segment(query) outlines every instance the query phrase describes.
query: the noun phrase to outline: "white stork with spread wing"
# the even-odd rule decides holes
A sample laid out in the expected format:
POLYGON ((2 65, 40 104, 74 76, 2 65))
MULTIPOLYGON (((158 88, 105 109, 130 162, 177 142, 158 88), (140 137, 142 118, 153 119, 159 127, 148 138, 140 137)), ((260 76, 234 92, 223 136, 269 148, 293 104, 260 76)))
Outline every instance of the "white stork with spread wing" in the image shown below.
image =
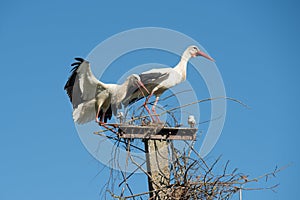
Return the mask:
POLYGON ((71 71, 72 73, 67 82, 64 88, 66 90, 71 102, 73 106, 73 118, 75 122, 79 124, 83 124, 93 120, 94 118, 100 125, 104 125, 107 121, 111 119, 112 115, 117 115, 117 110, 122 107, 121 103, 125 96, 130 96, 127 91, 132 91, 137 89, 141 86, 147 91, 143 84, 140 80, 139 76, 135 74, 130 75, 122 85, 114 84, 107 84, 103 83, 96 78, 93 74, 91 70, 89 62, 81 58, 75 58, 76 62, 71 65, 75 67, 71 71))
MULTIPOLYGON (((212 61, 214 61, 213 59, 202 51, 196 46, 189 46, 182 54, 180 62, 173 68, 164 68, 152 69, 148 71, 144 72, 139 75, 143 83, 147 89, 150 93, 146 99, 144 105, 145 108, 151 117, 153 122, 155 120, 151 114, 150 110, 147 106, 148 101, 152 95, 155 95, 156 97, 155 101, 152 107, 152 112, 156 117, 157 121, 160 121, 156 112, 155 108, 159 99, 163 92, 172 87, 186 80, 187 63, 191 57, 201 56, 212 61)), ((135 90, 131 95, 126 97, 123 101, 124 105, 128 105, 133 103, 143 98, 142 92, 139 90, 135 90)))

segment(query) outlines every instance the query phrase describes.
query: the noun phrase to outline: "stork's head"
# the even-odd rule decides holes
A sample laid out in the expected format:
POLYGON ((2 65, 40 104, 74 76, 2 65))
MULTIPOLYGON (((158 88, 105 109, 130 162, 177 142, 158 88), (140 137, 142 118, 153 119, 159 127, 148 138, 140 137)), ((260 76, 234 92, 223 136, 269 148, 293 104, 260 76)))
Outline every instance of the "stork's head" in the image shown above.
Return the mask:
POLYGON ((140 76, 136 74, 131 74, 133 75, 130 75, 127 79, 129 83, 129 85, 135 85, 139 87, 139 88, 142 87, 149 95, 149 92, 142 82, 141 81, 140 76))
POLYGON ((187 53, 188 58, 199 56, 201 56, 214 62, 214 59, 212 58, 202 51, 196 46, 192 45, 193 46, 189 46, 186 50, 185 53, 187 53))
POLYGON ((141 81, 140 77, 138 76, 140 75, 134 74, 130 74, 132 75, 128 76, 127 80, 128 80, 130 84, 134 84, 141 81))

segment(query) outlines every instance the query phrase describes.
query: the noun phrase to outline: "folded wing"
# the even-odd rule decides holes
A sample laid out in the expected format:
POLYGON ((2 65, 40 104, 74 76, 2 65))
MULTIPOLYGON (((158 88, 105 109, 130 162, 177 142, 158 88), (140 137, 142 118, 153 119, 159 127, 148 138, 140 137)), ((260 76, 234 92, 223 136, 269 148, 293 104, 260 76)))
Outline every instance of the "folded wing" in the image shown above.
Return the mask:
MULTIPOLYGON (((154 69, 144 72, 139 75, 141 80, 141 81, 147 89, 149 91, 151 91, 158 85, 169 77, 169 73, 172 68, 162 68, 160 69, 154 69)), ((145 97, 143 96, 148 94, 147 93, 146 91, 142 89, 143 92, 138 88, 134 86, 131 86, 133 87, 129 88, 127 95, 124 99, 122 103, 126 106, 130 105, 138 101, 143 98, 145 97)))

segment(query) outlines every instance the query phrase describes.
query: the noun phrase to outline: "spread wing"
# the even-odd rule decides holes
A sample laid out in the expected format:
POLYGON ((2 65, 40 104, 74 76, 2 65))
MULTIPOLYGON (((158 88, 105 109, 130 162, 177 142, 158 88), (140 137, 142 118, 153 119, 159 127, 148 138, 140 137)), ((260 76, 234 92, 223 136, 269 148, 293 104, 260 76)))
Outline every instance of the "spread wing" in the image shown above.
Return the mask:
POLYGON ((77 108, 79 104, 87 102, 95 98, 96 93, 98 87, 98 91, 107 89, 106 85, 98 80, 93 74, 91 70, 89 62, 81 58, 75 58, 76 62, 71 65, 75 67, 71 70, 71 74, 72 73, 64 87, 68 95, 73 106, 73 108, 77 108))
POLYGON ((96 101, 95 97, 97 93, 107 89, 106 85, 98 80, 93 74, 91 70, 89 62, 81 58, 75 58, 76 62, 71 65, 75 67, 71 70, 71 74, 67 82, 64 87, 66 91, 73 106, 73 118, 75 122, 79 124, 83 124, 93 120, 96 116, 96 110, 95 105, 96 101))
MULTIPOLYGON (((150 93, 157 86, 165 80, 168 79, 170 72, 173 68, 162 68, 158 69, 154 69, 144 72, 139 75, 141 80, 141 81, 150 93)), ((122 102, 125 107, 134 103, 138 101, 143 98, 144 98, 144 95, 147 96, 147 92, 143 89, 142 88, 143 93, 137 86, 133 85, 128 89, 127 95, 123 101, 124 102, 122 102)))

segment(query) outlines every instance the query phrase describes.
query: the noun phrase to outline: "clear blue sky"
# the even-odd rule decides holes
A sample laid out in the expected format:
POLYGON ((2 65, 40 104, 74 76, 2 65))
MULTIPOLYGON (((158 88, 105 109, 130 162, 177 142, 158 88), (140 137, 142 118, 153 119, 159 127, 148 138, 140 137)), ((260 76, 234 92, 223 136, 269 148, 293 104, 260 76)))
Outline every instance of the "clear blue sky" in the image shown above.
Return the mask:
POLYGON ((280 166, 292 163, 290 167, 279 174, 276 180, 281 184, 276 194, 270 191, 248 192, 244 193, 244 199, 297 199, 300 174, 299 143, 300 139, 299 106, 300 65, 299 54, 300 36, 299 17, 300 3, 295 0, 277 1, 271 0, 256 0, 244 2, 236 0, 218 1, 125 1, 106 1, 106 3, 97 1, 1 1, 0 7, 1 98, 0 155, 0 200, 28 199, 63 200, 99 199, 99 191, 105 181, 106 173, 96 176, 103 166, 92 158, 81 143, 71 117, 71 108, 63 88, 69 74, 70 64, 75 56, 85 57, 97 44, 114 34, 133 28, 149 26, 164 27, 179 31, 192 37, 205 47, 216 60, 224 81, 228 96, 238 98, 251 106, 252 110, 247 110, 234 103, 228 103, 227 118, 222 135, 210 156, 212 158, 222 154, 224 162, 229 158, 233 167, 238 167, 242 172, 257 176, 273 169, 276 165, 280 166))

